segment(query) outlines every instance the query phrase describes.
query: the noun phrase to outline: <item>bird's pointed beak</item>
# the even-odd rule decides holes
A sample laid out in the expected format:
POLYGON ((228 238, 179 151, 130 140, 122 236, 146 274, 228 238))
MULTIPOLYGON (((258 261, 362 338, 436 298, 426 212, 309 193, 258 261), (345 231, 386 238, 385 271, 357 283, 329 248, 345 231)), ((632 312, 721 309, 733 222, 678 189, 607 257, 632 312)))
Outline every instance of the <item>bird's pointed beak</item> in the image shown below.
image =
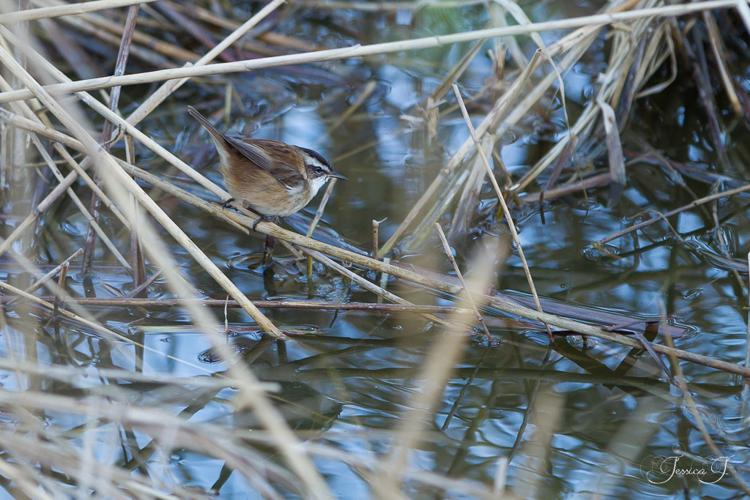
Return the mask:
POLYGON ((341 174, 337 172, 332 172, 329 174, 329 177, 331 177, 343 180, 348 180, 348 178, 342 174, 341 174))

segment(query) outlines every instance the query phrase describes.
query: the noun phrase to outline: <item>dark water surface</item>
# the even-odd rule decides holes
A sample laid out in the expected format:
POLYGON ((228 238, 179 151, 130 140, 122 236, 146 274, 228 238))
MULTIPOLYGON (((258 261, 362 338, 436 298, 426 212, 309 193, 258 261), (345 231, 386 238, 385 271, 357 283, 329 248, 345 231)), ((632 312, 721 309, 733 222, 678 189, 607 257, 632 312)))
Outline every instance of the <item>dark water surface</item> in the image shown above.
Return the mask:
MULTIPOLYGON (((586 351, 576 336, 550 346, 545 331, 489 319, 494 346, 478 338, 468 344, 427 427, 426 439, 411 456, 410 467, 492 485, 500 457, 510 457, 507 486, 520 496, 548 498, 606 491, 617 497, 700 495, 726 499, 741 494, 730 476, 702 485, 694 476, 669 478, 657 469, 678 455, 682 467, 715 458, 683 398, 646 353, 628 359, 627 349, 592 338, 586 351), (536 442, 546 426, 551 426, 549 444, 536 442)), ((440 119, 437 138, 429 140, 422 124, 407 119, 469 48, 469 44, 357 60, 276 69, 188 83, 141 125, 141 129, 217 182, 221 182, 210 140, 184 112, 190 102, 217 121, 228 87, 232 86, 232 111, 223 124, 256 137, 279 139, 321 151, 350 179, 337 184, 323 222, 351 244, 370 250, 372 219, 383 219, 381 242, 392 233, 453 152, 468 137, 465 125, 456 112, 440 119), (339 126, 337 122, 370 81, 376 86, 361 108, 339 126)), ((665 312, 691 328, 675 347, 734 363, 744 362, 746 349, 746 283, 739 284, 733 270, 746 281, 749 225, 743 197, 721 201, 716 209, 723 221, 717 232, 710 212, 688 211, 669 219, 678 239, 664 221, 609 243, 609 255, 591 248, 592 243, 635 222, 638 215, 670 210, 710 193, 711 186, 690 180, 682 187, 645 159, 628 163, 628 186, 613 206, 607 188, 546 203, 544 224, 535 203, 513 210, 538 294, 579 305, 657 318, 665 312), (718 231, 727 236, 732 259, 727 260, 717 243, 718 231)), ((416 315, 382 315, 365 312, 267 310, 270 319, 283 329, 310 331, 310 336, 280 344, 261 340, 248 316, 230 308, 228 315, 232 341, 261 379, 282 384, 275 398, 293 427, 305 435, 371 460, 390 448, 392 434, 419 387, 418 373, 438 329, 416 315)), ((111 351, 92 332, 65 323, 58 327, 27 322, 20 313, 9 314, 2 344, 3 354, 32 349, 40 361, 91 366, 91 385, 101 383, 95 369, 115 367, 184 376, 225 372, 206 338, 192 327, 189 315, 180 309, 98 308, 99 319, 145 343, 145 353, 127 345, 111 351), (23 343, 31 324, 38 340, 34 346, 23 343)), ((318 266, 312 284, 280 247, 272 278, 257 266, 263 240, 246 236, 165 194, 155 193, 158 203, 250 298, 374 302, 375 297, 318 266)), ((626 151, 646 141, 668 158, 743 181, 750 152, 746 122, 726 130, 726 163, 720 164, 710 142, 705 116, 688 77, 661 94, 638 102, 623 140, 626 151)), ((282 23, 280 30, 327 48, 483 28, 487 20, 481 6, 388 15, 301 9, 282 23)), ((680 362, 698 409, 723 455, 740 467, 750 461, 747 401, 738 378, 694 363, 680 362)), ((551 96, 500 141, 498 151, 516 180, 568 129, 557 96, 551 96)), ((221 497, 244 498, 254 490, 239 474, 228 474, 223 463, 188 451, 145 460, 150 475, 203 489, 218 488, 221 497)), ((58 262, 83 245, 87 224, 75 207, 66 201, 44 225, 43 244, 30 256, 39 263, 58 262)), ((132 280, 101 246, 89 284, 74 265, 67 282, 72 294, 111 297, 132 289, 132 280)), ((174 394, 174 413, 193 412, 191 420, 253 428, 257 423, 251 414, 235 414, 226 403, 233 391, 226 389, 197 401, 174 394)), ((571 120, 592 95, 598 73, 607 65, 601 40, 565 78, 571 120)), ((340 461, 319 459, 316 464, 341 498, 367 497, 372 491, 357 469, 340 461)), ((595 13, 597 2, 526 2, 522 6, 533 21, 595 13)), ((223 298, 225 294, 178 245, 172 245, 181 271, 206 297, 223 298)), ((460 81, 465 96, 477 92, 492 72, 491 60, 480 53, 460 81)), ((498 225, 479 218, 475 232, 454 244, 460 264, 465 265, 479 234, 504 232, 498 225)), ((499 287, 528 292, 518 255, 513 253, 497 283, 499 287)), ((138 164, 197 192, 201 192, 158 160, 139 150, 138 164)), ((435 238, 412 250, 441 272, 450 272, 435 238)), ((430 294, 392 283, 392 290, 417 303, 450 304, 430 294)), ((103 432, 100 453, 117 463, 127 462, 129 455, 103 432)), ((139 102, 135 88, 124 93, 124 111, 132 111, 139 102)), ((155 388, 143 387, 141 405, 164 397, 155 388)), ((69 393, 71 387, 42 381, 41 391, 69 393)), ((486 185, 481 200, 489 215, 496 198, 486 185)), ((490 108, 484 102, 470 108, 476 124, 490 108)), ((129 235, 121 230, 112 237, 120 249, 128 249, 129 235)), ((158 279, 149 297, 169 296, 163 282, 158 279)), ((23 390, 8 371, 3 379, 4 388, 23 390)), ((749 91, 748 66, 733 69, 749 91)), ((13 268, 4 268, 0 279, 19 279, 13 268)), ((71 419, 54 423, 72 429, 84 421, 71 419)), ((409 494, 426 497, 431 491, 414 485, 409 494)), ((531 41, 519 39, 526 54, 534 52, 531 41)), ((544 33, 545 41, 555 41, 561 33, 544 33)), ((320 197, 306 209, 309 220, 320 197)), ((10 219, 1 233, 7 235, 14 224, 10 219)), ((211 311, 224 323, 222 308, 211 311)))

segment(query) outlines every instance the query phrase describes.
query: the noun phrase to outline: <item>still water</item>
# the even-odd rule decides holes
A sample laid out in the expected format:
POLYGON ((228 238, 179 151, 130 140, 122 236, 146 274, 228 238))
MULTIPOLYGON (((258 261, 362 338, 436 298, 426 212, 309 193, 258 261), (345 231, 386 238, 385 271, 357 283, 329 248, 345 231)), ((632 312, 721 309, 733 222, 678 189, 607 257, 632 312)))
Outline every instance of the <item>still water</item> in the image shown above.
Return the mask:
MULTIPOLYGON (((453 372, 420 446, 410 457, 411 468, 492 485, 499 458, 508 456, 507 487, 520 496, 552 498, 605 490, 617 497, 681 495, 684 490, 721 499, 741 494, 733 479, 723 476, 713 484, 702 484, 693 476, 670 476, 671 456, 682 467, 710 464, 714 456, 676 387, 669 384, 652 357, 593 339, 584 350, 579 337, 561 339, 550 345, 545 331, 488 318, 493 343, 473 338, 453 372), (546 444, 537 441, 543 432, 551 433, 546 444)), ((141 125, 141 129, 220 185, 217 158, 207 137, 184 112, 190 102, 217 120, 229 91, 233 109, 220 126, 258 138, 272 138, 315 149, 327 156, 350 181, 338 183, 321 223, 351 245, 370 251, 372 219, 382 220, 381 241, 386 241, 468 133, 456 111, 440 118, 433 138, 419 119, 418 108, 471 46, 461 44, 434 49, 297 67, 285 67, 189 82, 141 125), (366 99, 352 115, 344 115, 367 88, 366 99)), ((627 187, 613 204, 607 187, 545 203, 543 220, 537 203, 525 203, 512 209, 538 294, 577 305, 657 318, 664 312, 690 328, 687 335, 674 341, 680 349, 740 364, 746 356, 746 297, 733 272, 746 255, 750 226, 742 197, 718 204, 719 229, 707 213, 689 210, 668 220, 678 238, 664 221, 609 243, 605 254, 591 244, 635 222, 640 214, 674 209, 710 192, 712 185, 690 180, 682 187, 647 159, 629 161, 627 187), (728 239, 733 260, 727 261, 716 244, 719 231, 728 239)), ((263 340, 246 314, 230 309, 227 316, 231 342, 261 380, 280 384, 274 399, 299 435, 372 460, 391 447, 392 434, 419 389, 418 374, 438 327, 415 315, 383 315, 366 312, 267 310, 270 319, 283 329, 305 331, 309 335, 280 344, 263 340)), ((144 343, 142 351, 126 344, 114 350, 82 327, 27 321, 36 312, 10 312, 3 334, 3 354, 33 351, 39 362, 89 366, 92 385, 118 383, 96 377, 97 369, 117 368, 185 377, 225 372, 206 337, 193 328, 188 314, 179 309, 93 308, 106 325, 144 343), (37 340, 33 346, 23 340, 32 330, 37 340)), ((318 266, 311 282, 283 249, 278 248, 272 277, 257 265, 264 241, 245 235, 164 193, 151 192, 160 205, 251 299, 374 301, 374 296, 318 266)), ((747 122, 726 131, 726 162, 721 165, 709 142, 706 121, 689 79, 663 93, 638 101, 622 142, 627 153, 645 140, 669 159, 740 180, 747 174, 738 164, 749 157, 747 122)), ((488 18, 481 6, 389 14, 300 9, 277 26, 280 31, 326 48, 485 28, 488 18)), ((693 363, 681 362, 698 409, 723 454, 738 467, 748 462, 747 401, 738 378, 693 363)), ((558 94, 551 96, 500 139, 496 152, 517 180, 568 130, 558 94)), ((154 477, 237 499, 258 493, 240 475, 224 469, 223 462, 189 451, 144 458, 144 468, 154 477)), ((189 420, 248 428, 258 425, 252 414, 231 411, 232 388, 206 395, 164 394, 158 387, 130 385, 140 396, 132 405, 163 404, 189 420)), ((57 263, 82 246, 88 224, 68 201, 44 222, 42 244, 25 253, 39 263, 57 263)), ((88 282, 73 265, 66 285, 75 296, 113 297, 133 289, 132 279, 101 247, 88 282)), ((607 60, 602 39, 564 76, 568 111, 573 117, 593 93, 607 60)), ((317 459, 316 465, 341 498, 365 498, 373 492, 357 468, 335 459, 317 459)), ((470 235, 452 241, 462 267, 480 235, 505 232, 494 218, 496 197, 485 185, 470 235)), ((601 5, 597 2, 525 2, 520 4, 533 21, 591 14, 601 5)), ((172 246, 181 271, 206 297, 224 298, 225 294, 177 244, 172 246)), ((424 242, 400 249, 407 263, 412 258, 447 273, 449 268, 433 235, 424 242)), ((492 60, 480 52, 460 79, 463 95, 477 94, 493 71, 492 60)), ((124 448, 112 445, 103 426, 98 454, 121 465, 150 438, 135 432, 124 448)), ((512 254, 501 273, 496 287, 528 292, 518 253, 512 254)), ((139 165, 199 194, 199 190, 148 152, 138 150, 139 165)), ((391 281, 392 289, 415 303, 448 305, 449 300, 391 281)), ((51 414, 46 418, 66 430, 84 424, 84 418, 51 414)), ((289 224, 304 231, 320 197, 289 224)), ((41 380, 37 389, 71 395, 72 386, 41 380)), ((123 115, 139 105, 138 89, 123 93, 123 115)), ((481 119, 492 104, 480 100, 469 107, 475 121, 481 119)), ((150 299, 170 296, 160 278, 149 290, 150 299)), ((735 78, 749 90, 747 64, 733 68, 735 78)), ((129 248, 127 231, 116 231, 112 238, 119 248, 129 248)), ((8 371, 3 382, 5 390, 25 390, 8 371)), ((12 281, 23 278, 5 263, 0 278, 12 281)), ((528 57, 535 49, 529 38, 519 38, 520 48, 528 57)), ((411 484, 409 495, 426 497, 433 491, 411 484)), ((547 32, 543 40, 553 42, 563 33, 547 32)), ((238 20, 247 5, 237 2, 238 20)), ((211 311, 223 323, 222 308, 211 311)), ((14 225, 7 219, 3 235, 14 225)))

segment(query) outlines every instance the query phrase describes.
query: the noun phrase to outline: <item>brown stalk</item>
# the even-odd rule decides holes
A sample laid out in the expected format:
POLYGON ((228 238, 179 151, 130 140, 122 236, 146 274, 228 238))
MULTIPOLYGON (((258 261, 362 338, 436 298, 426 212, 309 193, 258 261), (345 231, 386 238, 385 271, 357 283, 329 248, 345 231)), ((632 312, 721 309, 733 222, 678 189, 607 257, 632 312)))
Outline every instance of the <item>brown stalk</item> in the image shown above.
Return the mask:
MULTIPOLYGON (((132 5, 128 10, 126 21, 119 47, 113 76, 119 76, 124 74, 136 25, 139 9, 139 5, 132 5)), ((101 202, 96 193, 92 191, 90 202, 90 209, 92 220, 89 224, 84 249, 83 259, 81 268, 84 275, 90 274, 92 261, 96 245, 97 233, 94 228, 98 224, 101 202)), ((106 152, 110 150, 112 144, 110 140, 112 128, 112 122, 105 120, 100 139, 106 152)), ((121 88, 117 86, 112 88, 109 98, 109 108, 117 113, 121 88)), ((94 179, 94 184, 100 184, 99 173, 97 170, 94 179)), ((125 268, 131 268, 128 263, 125 268)))

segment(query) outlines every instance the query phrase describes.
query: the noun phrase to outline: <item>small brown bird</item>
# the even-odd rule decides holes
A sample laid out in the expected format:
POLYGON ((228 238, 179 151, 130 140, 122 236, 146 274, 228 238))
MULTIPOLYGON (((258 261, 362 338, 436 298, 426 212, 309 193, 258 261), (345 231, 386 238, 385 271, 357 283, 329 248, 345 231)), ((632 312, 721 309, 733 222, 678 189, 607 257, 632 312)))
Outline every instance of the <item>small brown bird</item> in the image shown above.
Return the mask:
POLYGON ((346 179, 346 177, 334 171, 329 162, 321 155, 313 150, 273 140, 243 138, 220 133, 199 111, 188 105, 188 111, 209 133, 220 156, 221 170, 227 189, 233 198, 263 217, 288 216, 305 207, 315 196, 321 187, 332 178, 346 179))

